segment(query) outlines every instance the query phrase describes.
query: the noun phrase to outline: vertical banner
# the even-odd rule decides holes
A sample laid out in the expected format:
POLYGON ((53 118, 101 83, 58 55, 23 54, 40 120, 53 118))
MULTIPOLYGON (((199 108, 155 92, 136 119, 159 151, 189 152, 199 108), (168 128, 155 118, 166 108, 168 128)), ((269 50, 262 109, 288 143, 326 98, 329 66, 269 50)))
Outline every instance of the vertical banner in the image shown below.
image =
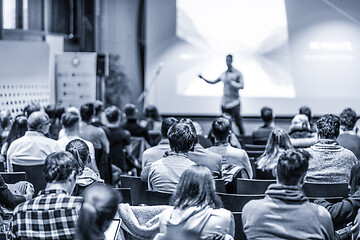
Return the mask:
POLYGON ((56 103, 65 107, 73 106, 79 108, 82 104, 96 100, 96 69, 97 53, 79 53, 75 52, 73 53, 65 53, 57 54, 55 59, 56 65, 55 71, 56 85, 56 103))

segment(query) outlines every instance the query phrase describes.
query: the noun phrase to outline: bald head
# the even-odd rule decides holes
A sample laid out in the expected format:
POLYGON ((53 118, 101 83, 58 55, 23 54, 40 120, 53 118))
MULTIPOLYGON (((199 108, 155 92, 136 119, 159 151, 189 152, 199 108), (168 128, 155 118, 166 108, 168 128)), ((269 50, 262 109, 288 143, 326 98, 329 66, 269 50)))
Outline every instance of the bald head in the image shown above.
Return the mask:
POLYGON ((28 118, 28 126, 29 130, 43 132, 41 133, 46 134, 48 131, 48 127, 45 126, 49 125, 49 118, 47 114, 43 112, 37 111, 36 111, 32 113, 31 114, 28 118))

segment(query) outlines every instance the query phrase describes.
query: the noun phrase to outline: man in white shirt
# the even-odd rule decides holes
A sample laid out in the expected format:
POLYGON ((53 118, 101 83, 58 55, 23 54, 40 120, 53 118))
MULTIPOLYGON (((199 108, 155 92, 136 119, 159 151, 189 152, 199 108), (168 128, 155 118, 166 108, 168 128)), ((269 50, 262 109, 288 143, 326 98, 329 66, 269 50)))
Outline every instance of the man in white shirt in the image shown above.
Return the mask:
POLYGON ((178 183, 182 174, 185 170, 191 166, 196 165, 194 162, 189 159, 188 154, 189 150, 193 148, 196 138, 196 132, 194 132, 188 124, 183 123, 179 123, 171 127, 168 132, 168 137, 170 145, 171 151, 168 156, 164 157, 157 161, 151 164, 148 180, 148 186, 150 190, 166 192, 173 193, 176 189, 178 183))
POLYGON ((58 145, 55 140, 45 137, 49 130, 50 124, 49 118, 47 114, 43 112, 37 111, 31 114, 28 119, 28 130, 24 136, 12 142, 8 149, 7 153, 7 157, 12 165, 28 166, 43 165, 47 156, 53 152, 60 151, 60 147, 58 145))
POLYGON ((239 129, 240 134, 245 134, 244 127, 243 128, 242 118, 240 114, 240 105, 241 107, 239 92, 240 89, 244 89, 244 82, 242 74, 239 70, 235 69, 232 65, 233 59, 232 55, 227 55, 226 60, 227 70, 217 79, 213 81, 208 80, 204 78, 200 73, 198 77, 210 84, 215 84, 221 81, 223 82, 224 86, 223 94, 222 103, 221 107, 223 112, 225 112, 231 115, 239 129))
POLYGON ((84 141, 88 147, 89 149, 91 160, 91 166, 90 164, 91 169, 95 171, 95 172, 99 172, 99 171, 96 164, 94 147, 92 143, 86 140, 82 139, 79 135, 79 130, 80 116, 77 114, 73 112, 67 112, 62 115, 61 121, 65 129, 65 133, 64 134, 57 142, 62 151, 65 151, 66 145, 71 141, 75 139, 79 139, 84 141))

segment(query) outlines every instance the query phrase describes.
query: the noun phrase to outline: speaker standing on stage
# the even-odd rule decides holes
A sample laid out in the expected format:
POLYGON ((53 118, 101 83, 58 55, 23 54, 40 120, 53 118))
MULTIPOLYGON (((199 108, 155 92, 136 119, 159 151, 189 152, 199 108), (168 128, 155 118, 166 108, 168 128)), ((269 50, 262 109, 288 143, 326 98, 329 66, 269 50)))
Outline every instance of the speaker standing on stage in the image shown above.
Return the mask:
POLYGON ((221 109, 222 107, 222 111, 230 114, 234 120, 239 129, 240 134, 245 134, 244 127, 243 128, 242 118, 240 114, 240 108, 241 104, 240 101, 239 90, 244 88, 244 83, 242 73, 236 69, 232 65, 233 59, 232 55, 227 55, 226 59, 227 69, 224 73, 222 73, 220 77, 214 81, 210 81, 206 79, 199 73, 199 78, 204 80, 210 84, 215 84, 222 81, 224 85, 224 88, 221 109))

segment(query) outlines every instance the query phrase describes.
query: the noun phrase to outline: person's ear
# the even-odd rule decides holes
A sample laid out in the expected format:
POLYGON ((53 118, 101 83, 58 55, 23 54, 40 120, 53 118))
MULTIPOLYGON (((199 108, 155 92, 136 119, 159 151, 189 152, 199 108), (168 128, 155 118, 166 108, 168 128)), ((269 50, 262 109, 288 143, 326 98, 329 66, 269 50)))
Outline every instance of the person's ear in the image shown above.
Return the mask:
POLYGON ((299 181, 298 185, 301 187, 304 185, 305 179, 306 174, 304 174, 299 181))

